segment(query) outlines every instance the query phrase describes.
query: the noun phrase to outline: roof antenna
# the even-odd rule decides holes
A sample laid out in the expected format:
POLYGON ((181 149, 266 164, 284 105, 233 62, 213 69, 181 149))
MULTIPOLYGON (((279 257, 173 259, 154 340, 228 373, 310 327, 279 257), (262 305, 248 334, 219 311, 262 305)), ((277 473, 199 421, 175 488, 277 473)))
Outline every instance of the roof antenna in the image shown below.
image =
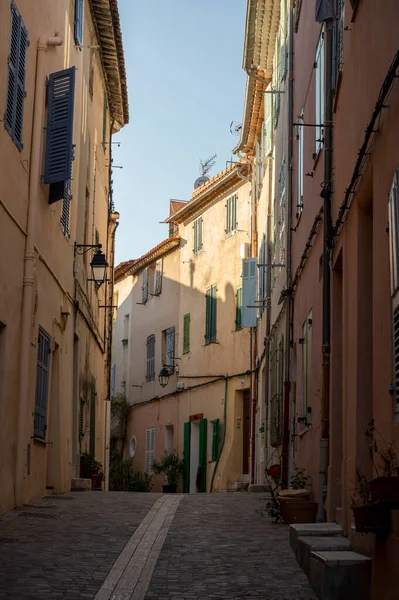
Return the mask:
POLYGON ((200 169, 201 177, 197 178, 194 184, 194 188, 195 190, 199 187, 206 183, 209 179, 208 174, 209 172, 215 164, 217 159, 217 153, 212 156, 204 161, 200 159, 200 169))

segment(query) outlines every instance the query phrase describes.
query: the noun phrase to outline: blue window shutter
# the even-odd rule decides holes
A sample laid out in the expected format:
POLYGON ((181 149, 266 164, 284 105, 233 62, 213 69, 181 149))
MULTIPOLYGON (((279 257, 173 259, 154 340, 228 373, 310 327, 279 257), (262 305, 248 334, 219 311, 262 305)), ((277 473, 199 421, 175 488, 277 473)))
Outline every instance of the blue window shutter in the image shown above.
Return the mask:
POLYGON ((256 297, 257 271, 257 258, 243 259, 242 290, 242 319, 241 324, 243 328, 255 327, 257 323, 256 297))
POLYGON ((34 421, 34 436, 41 439, 45 439, 47 426, 47 414, 48 392, 50 357, 50 337, 43 330, 39 329, 38 342, 37 348, 38 348, 37 358, 36 381, 35 406, 34 421))
POLYGON ((26 59, 27 49, 29 44, 27 31, 23 24, 22 19, 13 1, 11 7, 10 42, 8 65, 8 76, 7 93, 6 110, 4 119, 6 128, 19 149, 21 150, 23 146, 22 142, 23 114, 25 94, 26 59))
MULTIPOLYGON (((44 173, 44 183, 49 184, 64 182, 70 178, 73 153, 72 141, 73 127, 74 94, 75 80, 75 73, 76 67, 51 74, 48 83, 48 109, 45 166, 44 173)), ((62 199, 64 195, 64 187, 62 184, 62 194, 58 199, 62 199)))
POLYGON ((80 46, 82 45, 83 37, 83 0, 75 0, 75 12, 74 35, 76 44, 80 46))

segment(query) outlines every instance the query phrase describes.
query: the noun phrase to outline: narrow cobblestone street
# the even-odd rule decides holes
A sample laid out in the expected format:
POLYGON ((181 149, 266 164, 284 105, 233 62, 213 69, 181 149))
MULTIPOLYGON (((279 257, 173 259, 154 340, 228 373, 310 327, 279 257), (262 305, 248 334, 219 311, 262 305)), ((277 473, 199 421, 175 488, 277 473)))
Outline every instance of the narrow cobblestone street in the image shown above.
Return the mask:
POLYGON ((85 493, 48 497, 0 518, 0 599, 26 600, 75 599, 118 600, 150 600, 262 598, 266 600, 310 600, 314 598, 304 575, 297 565, 288 543, 288 527, 272 523, 256 511, 266 502, 261 497, 244 493, 182 496, 163 496, 155 494, 111 493, 85 493))

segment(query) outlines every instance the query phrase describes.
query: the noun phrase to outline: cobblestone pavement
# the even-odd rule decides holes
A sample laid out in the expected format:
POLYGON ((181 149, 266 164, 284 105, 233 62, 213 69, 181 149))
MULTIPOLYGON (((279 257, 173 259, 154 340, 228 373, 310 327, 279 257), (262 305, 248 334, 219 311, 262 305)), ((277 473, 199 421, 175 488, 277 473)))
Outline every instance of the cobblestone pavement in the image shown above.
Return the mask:
POLYGON ((185 496, 173 498, 155 494, 103 493, 94 492, 47 498, 0 518, 0 599, 24 600, 77 599, 104 600, 189 600, 216 599, 315 600, 306 579, 296 563, 288 543, 288 527, 270 522, 255 512, 266 502, 257 495, 241 493, 185 496))

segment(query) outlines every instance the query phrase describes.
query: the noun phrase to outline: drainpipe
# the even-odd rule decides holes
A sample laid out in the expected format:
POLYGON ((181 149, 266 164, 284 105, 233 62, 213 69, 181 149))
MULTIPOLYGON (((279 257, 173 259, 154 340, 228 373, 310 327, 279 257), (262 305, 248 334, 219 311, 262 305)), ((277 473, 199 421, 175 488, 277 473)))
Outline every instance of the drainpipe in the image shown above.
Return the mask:
POLYGON ((324 184, 322 194, 324 206, 323 249, 323 300, 322 323, 322 383, 321 416, 320 459, 319 478, 319 488, 317 521, 326 521, 326 515, 324 507, 327 496, 327 480, 329 460, 329 436, 330 372, 330 314, 331 310, 330 299, 330 254, 329 250, 332 232, 331 215, 332 169, 332 129, 333 117, 332 84, 333 31, 333 20, 326 20, 326 53, 325 76, 326 101, 325 120, 324 161, 324 184))
POLYGON ((37 208, 39 200, 39 189, 40 179, 43 118, 45 103, 45 68, 44 57, 49 47, 60 46, 64 43, 60 33, 56 31, 54 37, 40 36, 37 45, 37 56, 33 121, 30 155, 29 185, 26 236, 24 259, 23 290, 21 316, 20 386, 19 393, 17 449, 16 466, 16 505, 22 504, 26 499, 26 486, 29 467, 31 437, 28 433, 32 430, 29 394, 31 388, 30 371, 30 363, 32 316, 34 304, 35 255, 34 245, 35 241, 35 224, 37 217, 37 208))
MULTIPOLYGON (((293 167, 292 163, 293 151, 293 45, 294 41, 293 14, 293 2, 291 0, 289 12, 289 48, 288 57, 289 61, 288 70, 288 159, 287 186, 288 190, 287 205, 287 241, 286 264, 286 289, 290 290, 292 281, 292 258, 291 254, 292 248, 291 214, 292 214, 292 171, 293 167)), ((289 445, 290 433, 289 429, 290 417, 290 397, 291 387, 290 370, 291 348, 291 323, 292 297, 290 292, 286 296, 286 321, 285 344, 284 348, 285 354, 284 395, 283 416, 283 433, 282 456, 282 487, 287 489, 289 478, 289 445)))

